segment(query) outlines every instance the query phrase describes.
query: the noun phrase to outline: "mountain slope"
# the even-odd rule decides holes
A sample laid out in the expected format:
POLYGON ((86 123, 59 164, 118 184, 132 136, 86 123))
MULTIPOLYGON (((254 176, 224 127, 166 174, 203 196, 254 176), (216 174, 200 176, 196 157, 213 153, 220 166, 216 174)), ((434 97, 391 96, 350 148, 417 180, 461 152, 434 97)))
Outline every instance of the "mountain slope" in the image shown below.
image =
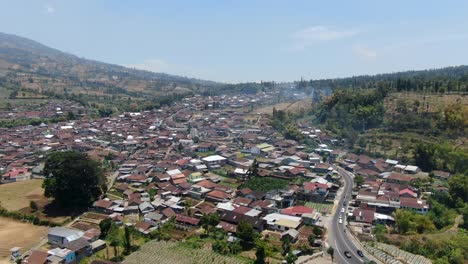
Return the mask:
POLYGON ((31 92, 55 96, 60 95, 84 97, 88 101, 101 101, 112 98, 112 100, 127 100, 154 99, 175 94, 186 94, 202 92, 209 90, 214 90, 224 85, 218 83, 166 74, 133 69, 121 66, 84 59, 46 46, 32 40, 9 34, 0 33, 0 87, 18 91, 24 90, 31 92))

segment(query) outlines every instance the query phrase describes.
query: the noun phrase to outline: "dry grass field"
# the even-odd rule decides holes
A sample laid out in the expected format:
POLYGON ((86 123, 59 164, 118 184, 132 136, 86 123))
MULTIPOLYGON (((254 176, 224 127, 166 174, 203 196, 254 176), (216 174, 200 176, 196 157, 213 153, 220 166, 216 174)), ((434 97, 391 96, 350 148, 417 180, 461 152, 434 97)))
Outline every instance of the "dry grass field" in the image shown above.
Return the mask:
POLYGON ((7 218, 0 217, 0 263, 8 263, 9 257, 9 251, 11 248, 16 246, 21 247, 21 252, 25 252, 39 243, 43 239, 47 237, 47 232, 48 228, 43 226, 37 226, 30 224, 7 218))
POLYGON ((273 112, 273 108, 275 108, 278 110, 282 110, 286 111, 291 112, 299 111, 301 108, 305 110, 311 107, 311 100, 309 99, 304 99, 306 100, 302 100, 293 102, 287 102, 275 104, 276 105, 265 106, 254 110, 255 113, 266 114, 270 114, 270 116, 273 112))
POLYGON ((0 185, 0 196, 1 206, 10 211, 17 211, 30 205, 30 201, 34 201, 38 202, 44 199, 42 185, 43 180, 39 179, 30 180, 0 185))
POLYGON ((43 180, 39 179, 34 179, 25 181, 5 184, 0 185, 0 205, 4 208, 10 211, 18 211, 24 214, 32 214, 34 213, 30 207, 30 202, 33 201, 38 205, 38 216, 41 220, 44 219, 60 224, 70 217, 50 206, 51 200, 45 197, 42 185, 43 180))
POLYGON ((397 101, 402 100, 406 102, 409 108, 413 107, 415 101, 419 102, 418 112, 426 112, 426 111, 431 113, 440 111, 444 109, 447 105, 460 101, 463 105, 468 106, 468 96, 459 94, 429 94, 425 95, 420 93, 405 93, 401 92, 399 93, 392 93, 385 99, 384 103, 387 113, 391 113, 395 111, 397 105, 397 101))

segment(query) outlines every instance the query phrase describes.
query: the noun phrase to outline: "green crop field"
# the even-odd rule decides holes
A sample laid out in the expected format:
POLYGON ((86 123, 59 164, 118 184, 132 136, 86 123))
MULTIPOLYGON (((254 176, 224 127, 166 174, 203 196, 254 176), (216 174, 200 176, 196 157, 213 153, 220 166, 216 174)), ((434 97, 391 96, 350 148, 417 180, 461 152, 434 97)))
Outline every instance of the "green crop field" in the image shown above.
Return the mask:
POLYGON ((317 211, 321 213, 327 214, 331 213, 332 207, 333 209, 333 204, 328 204, 318 203, 308 202, 304 205, 311 208, 312 208, 317 211))
POLYGON ((247 262, 239 258, 222 255, 214 252, 210 249, 205 248, 197 249, 192 249, 192 248, 183 246, 179 243, 158 241, 154 240, 145 244, 136 252, 127 257, 123 263, 129 264, 152 263, 167 263, 170 259, 170 263, 177 264, 210 263, 217 263, 236 264, 247 263, 247 262))

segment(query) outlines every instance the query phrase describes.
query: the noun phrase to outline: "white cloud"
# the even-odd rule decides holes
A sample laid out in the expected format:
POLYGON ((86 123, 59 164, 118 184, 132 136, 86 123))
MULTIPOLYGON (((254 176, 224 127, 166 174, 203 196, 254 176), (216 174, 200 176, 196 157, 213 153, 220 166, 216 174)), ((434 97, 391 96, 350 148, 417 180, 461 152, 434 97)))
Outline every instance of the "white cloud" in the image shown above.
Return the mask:
POLYGON ((55 13, 56 9, 55 11, 55 8, 50 5, 46 5, 45 7, 46 11, 48 14, 52 14, 55 13))
POLYGON ((354 45, 353 48, 354 53, 361 57, 368 59, 374 59, 377 57, 377 53, 376 51, 364 46, 360 45, 354 45))
POLYGON ((312 26, 299 31, 294 34, 294 37, 298 39, 303 40, 312 41, 310 40, 326 41, 335 40, 356 35, 358 32, 355 30, 333 30, 323 26, 312 26))
POLYGON ((318 25, 320 26, 313 26, 297 31, 292 36, 295 42, 293 46, 293 50, 303 50, 305 49, 314 43, 319 42, 328 41, 332 41, 354 36, 360 32, 353 29, 347 30, 343 30, 331 29, 327 27, 318 25))
POLYGON ((166 72, 171 70, 171 65, 170 65, 166 62, 164 60, 158 59, 147 59, 140 63, 124 65, 124 66, 128 67, 133 68, 150 71, 155 72, 166 72))

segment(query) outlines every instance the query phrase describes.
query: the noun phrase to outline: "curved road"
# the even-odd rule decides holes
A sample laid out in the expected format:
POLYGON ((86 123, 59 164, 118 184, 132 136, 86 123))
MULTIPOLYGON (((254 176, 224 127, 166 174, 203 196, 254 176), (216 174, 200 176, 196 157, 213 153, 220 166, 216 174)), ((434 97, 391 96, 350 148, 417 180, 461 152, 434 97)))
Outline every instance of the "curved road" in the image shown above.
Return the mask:
POLYGON ((364 255, 364 258, 359 257, 357 254, 358 247, 355 246, 352 240, 348 237, 349 233, 346 227, 346 222, 347 204, 351 198, 351 194, 353 186, 353 180, 350 174, 339 167, 333 166, 333 167, 342 177, 344 181, 343 191, 340 196, 339 203, 332 220, 329 231, 329 236, 328 241, 330 246, 334 247, 334 257, 337 263, 350 264, 359 264, 370 261, 364 255), (343 213, 343 222, 341 225, 339 222, 339 217, 341 213, 341 208, 345 208, 345 213, 343 213), (349 251, 352 256, 351 258, 347 258, 344 254, 345 251, 349 251), (342 206, 344 201, 346 201, 346 205, 342 206), (344 231, 346 228, 346 232, 344 231))

